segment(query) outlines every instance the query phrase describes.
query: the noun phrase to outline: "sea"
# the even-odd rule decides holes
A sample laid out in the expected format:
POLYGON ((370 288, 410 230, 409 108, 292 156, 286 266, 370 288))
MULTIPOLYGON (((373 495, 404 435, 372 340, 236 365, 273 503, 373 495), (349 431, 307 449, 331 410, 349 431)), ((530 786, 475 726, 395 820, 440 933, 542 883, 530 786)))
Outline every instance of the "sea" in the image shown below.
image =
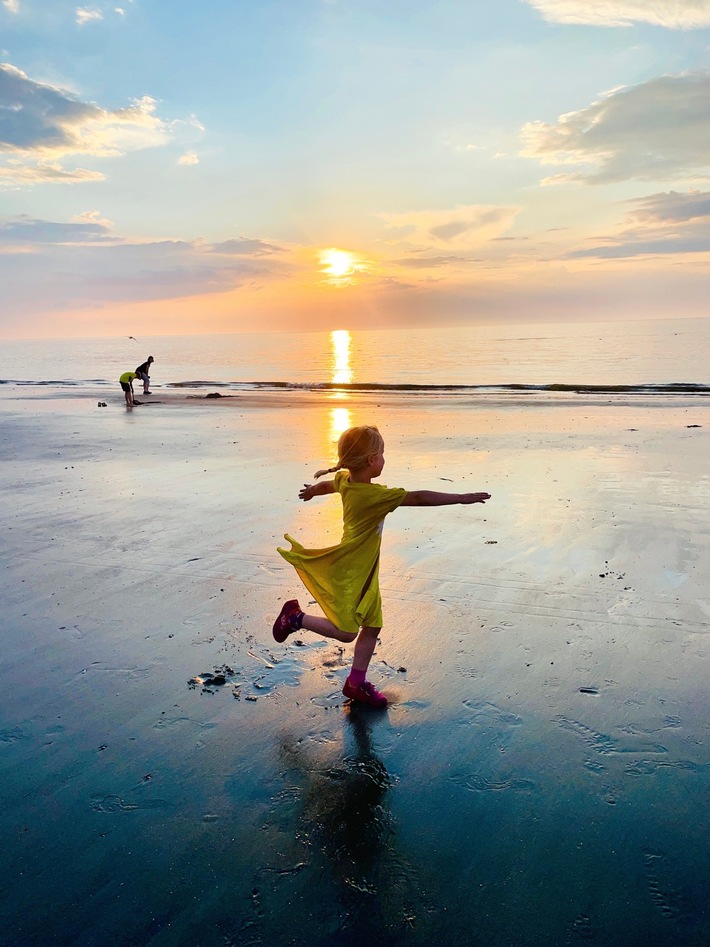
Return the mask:
POLYGON ((611 391, 704 394, 710 393, 710 318, 680 318, 669 320, 621 322, 479 325, 383 330, 338 329, 318 332, 283 332, 171 336, 3 341, 0 350, 0 385, 88 388, 115 388, 119 375, 153 356, 152 387, 234 390, 280 388, 330 388, 433 392, 452 389, 468 391, 611 391))

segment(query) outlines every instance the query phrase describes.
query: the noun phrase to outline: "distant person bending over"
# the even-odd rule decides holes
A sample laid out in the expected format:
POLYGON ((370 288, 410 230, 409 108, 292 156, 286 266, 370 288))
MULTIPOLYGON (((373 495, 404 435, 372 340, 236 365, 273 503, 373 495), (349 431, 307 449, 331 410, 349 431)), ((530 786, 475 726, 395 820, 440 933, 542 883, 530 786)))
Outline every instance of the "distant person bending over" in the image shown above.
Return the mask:
POLYGON ((150 395, 151 393, 149 389, 150 381, 149 372, 154 359, 152 355, 147 357, 147 361, 138 366, 135 370, 135 374, 143 380, 143 395, 150 395))
POLYGON ((385 707, 388 698, 366 680, 366 675, 383 622, 378 576, 382 526, 386 515, 403 506, 435 506, 484 503, 491 495, 486 492, 452 493, 424 490, 409 491, 373 483, 381 474, 384 466, 384 441, 376 427, 364 426, 346 430, 338 441, 338 464, 330 469, 318 471, 315 478, 338 471, 334 478, 314 485, 305 484, 298 495, 303 500, 335 493, 340 494, 343 508, 343 536, 339 545, 321 549, 306 549, 287 534, 292 550, 279 549, 280 555, 294 566, 303 584, 320 606, 326 617, 305 613, 296 599, 285 602, 273 627, 273 635, 277 642, 284 642, 290 634, 302 629, 345 643, 355 643, 352 667, 343 689, 344 695, 354 701, 376 707, 385 707))
POLYGON ((132 408, 134 404, 139 403, 134 401, 133 384, 133 380, 139 377, 138 373, 129 371, 122 374, 119 379, 121 387, 124 393, 127 407, 132 408))

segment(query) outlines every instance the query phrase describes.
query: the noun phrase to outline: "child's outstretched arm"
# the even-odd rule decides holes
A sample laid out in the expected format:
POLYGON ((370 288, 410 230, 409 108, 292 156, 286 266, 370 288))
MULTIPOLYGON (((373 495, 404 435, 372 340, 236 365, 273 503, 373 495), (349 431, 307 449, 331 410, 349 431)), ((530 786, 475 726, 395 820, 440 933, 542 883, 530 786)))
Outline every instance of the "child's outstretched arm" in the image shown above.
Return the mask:
POLYGON ((303 488, 299 491, 299 498, 305 501, 309 500, 316 496, 331 494, 335 492, 334 480, 328 481, 321 481, 315 484, 304 484, 303 488))
POLYGON ((434 506, 462 504, 484 503, 491 495, 485 492, 457 494, 425 490, 408 492, 401 506, 434 506))

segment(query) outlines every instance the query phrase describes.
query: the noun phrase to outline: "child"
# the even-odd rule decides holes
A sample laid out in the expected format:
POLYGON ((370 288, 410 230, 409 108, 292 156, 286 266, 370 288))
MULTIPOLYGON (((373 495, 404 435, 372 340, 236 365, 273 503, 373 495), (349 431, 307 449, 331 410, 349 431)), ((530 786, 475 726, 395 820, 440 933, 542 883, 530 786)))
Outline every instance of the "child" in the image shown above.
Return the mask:
POLYGON ((119 380, 121 387, 124 393, 127 407, 132 408, 137 402, 134 401, 133 388, 133 380, 139 377, 137 373, 133 372, 125 372, 120 376, 119 380))
POLYGON ((384 467, 384 440, 375 426, 352 427, 343 433, 338 442, 338 464, 332 468, 316 472, 315 478, 337 471, 334 479, 311 485, 305 484, 298 496, 304 501, 336 492, 341 495, 343 507, 343 537, 339 545, 322 549, 306 549, 287 534, 285 538, 292 544, 292 550, 279 549, 280 554, 295 567, 303 583, 319 604, 326 617, 305 614, 296 600, 286 601, 273 627, 275 641, 284 642, 290 634, 302 628, 345 643, 355 642, 352 667, 342 692, 350 699, 375 707, 385 707, 388 699, 366 680, 366 673, 383 623, 379 582, 379 566, 381 533, 385 516, 400 506, 431 506, 482 503, 491 497, 488 493, 455 494, 423 490, 410 492, 372 483, 372 479, 379 477, 384 467))

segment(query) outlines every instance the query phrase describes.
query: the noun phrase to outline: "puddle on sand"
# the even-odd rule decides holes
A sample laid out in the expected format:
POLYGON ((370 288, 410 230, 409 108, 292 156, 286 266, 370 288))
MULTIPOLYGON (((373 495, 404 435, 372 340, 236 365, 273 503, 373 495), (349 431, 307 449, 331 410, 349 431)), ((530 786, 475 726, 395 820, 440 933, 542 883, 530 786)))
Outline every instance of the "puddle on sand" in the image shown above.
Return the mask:
POLYGON ((273 695, 282 687, 297 687, 306 668, 308 648, 301 648, 287 651, 279 656, 275 655, 270 648, 254 648, 248 652, 248 657, 252 659, 248 664, 237 668, 226 664, 215 666, 209 671, 201 671, 188 681, 188 687, 194 690, 198 689, 204 694, 215 694, 222 690, 230 692, 234 698, 253 701, 261 697, 273 695))

